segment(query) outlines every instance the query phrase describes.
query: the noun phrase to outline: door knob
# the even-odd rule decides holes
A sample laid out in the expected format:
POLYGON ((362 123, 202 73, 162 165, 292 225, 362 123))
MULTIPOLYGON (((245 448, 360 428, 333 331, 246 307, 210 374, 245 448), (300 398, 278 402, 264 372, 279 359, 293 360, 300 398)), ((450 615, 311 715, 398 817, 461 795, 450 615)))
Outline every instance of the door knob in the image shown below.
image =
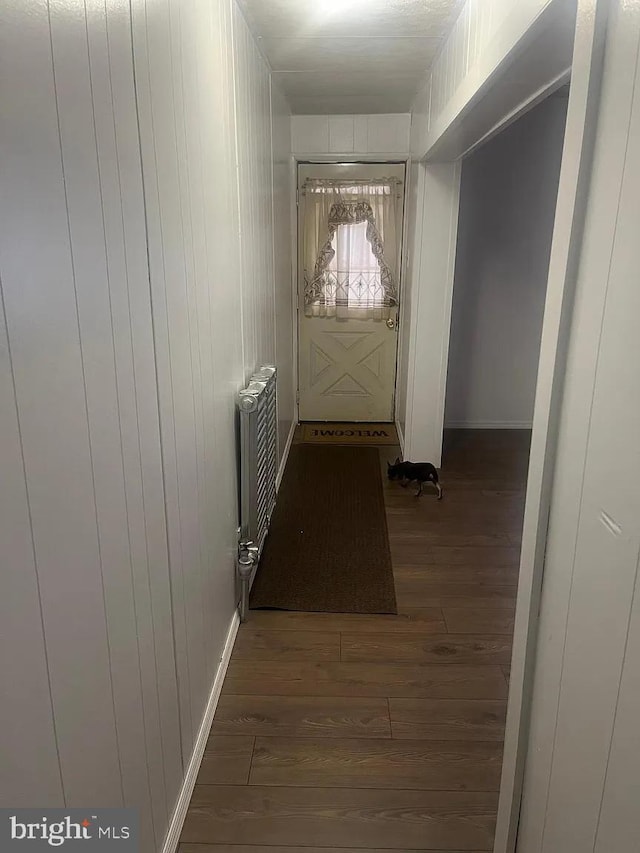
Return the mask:
POLYGON ((389 318, 388 320, 387 318, 386 325, 387 325, 389 329, 393 329, 396 327, 396 323, 394 319, 393 318, 389 318))

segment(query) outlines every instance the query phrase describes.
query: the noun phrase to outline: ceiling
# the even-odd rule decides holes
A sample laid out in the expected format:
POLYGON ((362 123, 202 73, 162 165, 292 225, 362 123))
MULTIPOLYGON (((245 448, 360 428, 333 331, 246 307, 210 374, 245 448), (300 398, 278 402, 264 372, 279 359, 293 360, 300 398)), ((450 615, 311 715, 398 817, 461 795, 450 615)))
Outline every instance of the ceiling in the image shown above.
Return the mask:
POLYGON ((286 96, 294 114, 352 114, 408 112, 418 88, 463 4, 463 0, 239 0, 249 24, 274 73, 274 78, 286 96))

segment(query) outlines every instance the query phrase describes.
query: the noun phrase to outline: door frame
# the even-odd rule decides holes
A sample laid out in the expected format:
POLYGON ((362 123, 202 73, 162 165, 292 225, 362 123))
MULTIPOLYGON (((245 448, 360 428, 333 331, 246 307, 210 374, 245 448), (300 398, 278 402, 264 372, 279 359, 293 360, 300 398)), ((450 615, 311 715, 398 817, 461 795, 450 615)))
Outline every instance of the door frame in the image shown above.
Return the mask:
POLYGON ((525 776, 525 790, 519 822, 523 849, 539 851, 543 845, 546 807, 551 778, 559 703, 564 677, 564 650, 568 619, 574 587, 574 564, 578 537, 585 468, 588 464, 588 449, 592 405, 597 378, 600 334, 605 317, 610 263, 616 247, 619 205, 624 193, 624 185, 628 163, 624 152, 634 150, 631 133, 637 133, 632 124, 637 86, 636 82, 640 12, 637 6, 615 2, 609 14, 600 112, 597 127, 597 146, 593 166, 573 318, 574 329, 568 354, 568 372, 558 437, 558 453, 546 556, 546 572, 540 610, 541 626, 532 703, 532 720, 525 776))
POLYGON ((390 154, 386 156, 350 153, 352 154, 308 154, 300 155, 292 154, 290 159, 291 191, 292 242, 292 307, 295 332, 293 336, 294 346, 293 358, 294 362, 295 420, 299 423, 299 358, 300 348, 299 335, 300 331, 299 318, 299 284, 302 278, 302 255, 299 234, 300 221, 298 183, 299 165, 337 165, 341 164, 358 165, 404 165, 403 191, 403 220, 402 224, 400 258, 398 274, 398 290, 400 303, 398 317, 398 334, 396 340, 395 374, 392 411, 402 449, 404 440, 399 426, 397 408, 397 388, 399 361, 403 333, 407 333, 404 329, 403 315, 407 238, 407 229, 408 175, 411 164, 411 157, 405 153, 396 155, 390 154))
MULTIPOLYGON (((464 156, 491 136, 495 135, 571 78, 571 86, 552 244, 538 374, 526 497, 502 771, 494 853, 512 853, 516 848, 526 755, 529 747, 531 701, 538 634, 539 612, 556 455, 560 411, 573 306, 597 125, 609 4, 606 0, 578 0, 571 69, 550 79, 545 87, 530 90, 517 107, 510 109, 492 127, 461 148, 465 127, 484 126, 481 115, 487 103, 491 106, 491 93, 516 76, 522 46, 517 44, 491 76, 480 97, 468 102, 465 113, 449 126, 418 159, 424 171, 424 183, 443 188, 440 200, 432 193, 424 193, 421 241, 413 249, 423 270, 435 269, 446 311, 450 311, 456 246, 455 238, 435 246, 427 237, 440 220, 458 212, 455 172, 464 156)), ((448 358, 448 329, 442 331, 441 363, 434 365, 427 384, 421 378, 409 377, 413 397, 436 397, 445 393, 448 358)), ((411 413, 408 409, 407 420, 411 453, 418 444, 437 460, 441 451, 442 426, 437 423, 425 438, 409 428, 411 413)), ((552 38, 553 15, 563 13, 562 0, 552 0, 532 27, 538 39, 552 38)), ((419 328, 432 307, 431 296, 417 307, 418 316, 411 321, 419 328)), ((420 429, 424 435, 424 412, 418 409, 420 429)), ((419 290, 412 293, 412 303, 422 295, 419 290)), ((414 289, 421 278, 412 276, 414 289)), ((531 46, 528 33, 522 38, 531 46)), ((424 365, 413 352, 412 359, 424 365)))
POLYGON ((504 752, 494 853, 510 853, 516 849, 526 759, 528 749, 542 587, 556 460, 559 421, 564 392, 564 379, 593 158, 598 117, 608 11, 608 4, 599 0, 586 0, 579 5, 567 119, 554 227, 540 352, 524 517, 504 752))

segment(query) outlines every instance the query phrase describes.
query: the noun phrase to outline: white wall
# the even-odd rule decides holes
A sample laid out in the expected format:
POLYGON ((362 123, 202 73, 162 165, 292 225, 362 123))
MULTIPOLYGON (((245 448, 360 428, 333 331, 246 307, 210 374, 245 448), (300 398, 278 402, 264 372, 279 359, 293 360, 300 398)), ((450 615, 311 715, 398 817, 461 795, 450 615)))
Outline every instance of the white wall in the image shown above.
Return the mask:
POLYGON ((296 156, 322 155, 355 154, 366 156, 377 155, 382 156, 407 156, 409 151, 409 142, 411 118, 409 114, 370 115, 294 115, 291 119, 291 149, 296 156))
POLYGON ((233 5, 233 39, 237 60, 235 69, 236 101, 236 127, 239 186, 239 214, 241 278, 244 353, 243 358, 245 379, 262 364, 275 361, 275 332, 272 179, 270 79, 269 70, 238 7, 233 5))
MULTIPOLYGON (((291 377, 290 317, 276 323, 276 306, 290 291, 284 272, 274 276, 274 243, 285 247, 290 233, 290 215, 274 214, 271 97, 268 70, 232 0, 139 0, 126 4, 18 0, 5 6, 0 36, 0 448, 1 678, 7 689, 0 705, 1 805, 134 806, 140 810, 144 852, 161 849, 192 753, 235 608, 234 581, 237 519, 235 394, 261 361, 276 359, 284 377, 291 377)), ((287 107, 274 97, 278 164, 285 159, 287 107)), ((280 423, 286 429, 294 413, 291 388, 281 399, 280 423)))
POLYGON ((2 805, 139 805, 145 850, 160 845, 183 774, 174 655, 144 215, 128 15, 110 5, 108 21, 103 6, 55 3, 33 3, 6 8, 0 33, 1 81, 0 273, 3 304, 1 365, 2 389, 0 560, 2 567, 2 684, 2 805))
POLYGON ((297 387, 297 377, 293 359, 297 320, 294 299, 294 271, 292 260, 294 219, 292 194, 291 117, 287 102, 272 81, 273 151, 273 173, 274 259, 275 309, 276 333, 276 361, 279 367, 278 388, 278 414, 280 454, 284 453, 294 424, 295 398, 297 387))
POLYGON ((541 332, 567 104, 567 97, 553 95, 463 162, 449 357, 445 425, 460 427, 531 427, 541 332))
MULTIPOLYGON (((235 164, 230 7, 223 3, 185 7, 160 0, 150 4, 133 4, 133 42, 139 107, 161 431, 183 764, 190 758, 233 609, 234 595, 233 552, 236 503, 233 391, 243 383, 242 350, 245 332, 240 323, 248 296, 239 285, 238 266, 237 191, 233 177, 235 164)), ((256 352, 260 343, 253 327, 245 348, 256 352)))
POLYGON ((290 110, 285 98, 272 82, 270 71, 238 7, 234 3, 233 22, 235 58, 236 121, 239 191, 240 262, 242 286, 243 348, 244 378, 248 378, 262 364, 273 363, 279 366, 278 397, 278 414, 280 458, 284 452, 293 423, 294 411, 292 266, 290 110))

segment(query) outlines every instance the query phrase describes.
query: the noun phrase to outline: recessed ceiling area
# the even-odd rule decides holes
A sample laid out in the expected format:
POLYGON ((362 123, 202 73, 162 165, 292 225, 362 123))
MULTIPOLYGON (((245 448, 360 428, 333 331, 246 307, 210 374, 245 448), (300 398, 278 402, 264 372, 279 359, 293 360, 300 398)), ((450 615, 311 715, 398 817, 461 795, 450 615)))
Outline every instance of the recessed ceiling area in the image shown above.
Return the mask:
POLYGON ((274 78, 287 98, 294 114, 347 114, 408 112, 418 88, 463 5, 463 0, 240 0, 246 19, 274 73, 274 78))

